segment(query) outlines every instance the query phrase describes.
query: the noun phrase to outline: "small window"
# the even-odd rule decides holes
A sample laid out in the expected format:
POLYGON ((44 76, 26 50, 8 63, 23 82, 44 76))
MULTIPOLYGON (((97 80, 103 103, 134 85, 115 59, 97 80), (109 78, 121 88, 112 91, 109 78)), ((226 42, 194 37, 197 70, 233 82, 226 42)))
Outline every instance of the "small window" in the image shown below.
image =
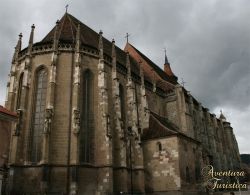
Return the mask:
POLYGON ((159 153, 161 150, 162 152, 162 144, 159 142, 157 144, 159 153))

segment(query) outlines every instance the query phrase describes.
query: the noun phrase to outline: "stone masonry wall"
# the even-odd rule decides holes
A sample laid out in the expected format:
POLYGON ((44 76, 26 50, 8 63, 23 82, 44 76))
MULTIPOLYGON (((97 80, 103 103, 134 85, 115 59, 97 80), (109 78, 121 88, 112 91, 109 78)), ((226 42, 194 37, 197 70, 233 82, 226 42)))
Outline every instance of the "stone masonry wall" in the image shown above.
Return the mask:
POLYGON ((177 190, 181 188, 181 182, 179 165, 180 155, 179 157, 178 138, 176 137, 171 137, 167 138, 164 138, 156 140, 149 140, 143 144, 144 163, 145 169, 145 191, 150 192, 154 191, 155 192, 160 191, 164 192, 166 191, 177 190), (162 146, 162 150, 159 152, 159 144, 163 145, 162 146))

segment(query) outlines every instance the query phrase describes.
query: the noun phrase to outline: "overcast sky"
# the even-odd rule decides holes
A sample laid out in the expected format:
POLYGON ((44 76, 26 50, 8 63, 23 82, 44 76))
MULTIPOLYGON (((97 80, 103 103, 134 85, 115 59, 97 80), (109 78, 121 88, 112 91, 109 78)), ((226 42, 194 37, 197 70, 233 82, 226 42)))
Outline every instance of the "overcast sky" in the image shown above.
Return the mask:
POLYGON ((117 46, 124 48, 125 44, 125 33, 130 33, 129 42, 145 54, 158 65, 162 67, 164 60, 163 48, 166 47, 168 56, 172 69, 179 79, 183 78, 186 83, 185 87, 207 108, 218 116, 221 108, 234 129, 241 153, 250 153, 250 131, 249 127, 250 113, 250 13, 250 0, 244 0, 145 0, 91 0, 87 1, 59 0, 42 0, 38 1, 28 0, 9 0, 0 3, 0 14, 0 104, 4 105, 7 81, 13 53, 20 31, 23 33, 23 47, 27 46, 30 29, 33 22, 36 26, 35 33, 35 41, 40 41, 51 29, 55 24, 56 20, 61 18, 65 11, 65 5, 69 4, 68 12, 96 31, 102 30, 105 37, 109 39, 115 38, 117 46))

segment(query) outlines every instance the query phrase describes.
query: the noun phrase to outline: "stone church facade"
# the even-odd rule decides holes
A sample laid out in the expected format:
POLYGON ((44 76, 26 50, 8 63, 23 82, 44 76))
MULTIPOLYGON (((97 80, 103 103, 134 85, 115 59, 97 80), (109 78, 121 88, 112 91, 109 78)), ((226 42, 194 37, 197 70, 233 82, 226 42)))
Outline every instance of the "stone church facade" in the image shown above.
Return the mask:
POLYGON ((102 32, 97 33, 66 12, 43 40, 33 44, 35 25, 31 27, 29 43, 27 48, 22 49, 22 35, 20 34, 12 62, 7 91, 6 106, 9 110, 17 112, 19 117, 18 123, 12 130, 10 149, 9 166, 8 191, 12 194, 96 194, 120 194, 124 193, 137 194, 196 194, 204 190, 201 177, 201 168, 209 164, 214 166, 216 170, 240 169, 239 149, 232 128, 223 115, 218 118, 193 97, 184 87, 179 84, 177 78, 172 71, 166 56, 164 70, 161 69, 131 44, 127 43, 124 51, 117 47, 114 40, 109 41, 103 37, 102 32))

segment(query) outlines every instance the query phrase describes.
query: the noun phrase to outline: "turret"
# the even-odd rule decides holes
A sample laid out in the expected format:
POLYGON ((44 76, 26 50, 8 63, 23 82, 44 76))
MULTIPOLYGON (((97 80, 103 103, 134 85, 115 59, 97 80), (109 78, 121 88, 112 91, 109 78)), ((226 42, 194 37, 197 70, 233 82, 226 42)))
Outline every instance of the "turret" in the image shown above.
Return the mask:
POLYGON ((31 29, 29 41, 28 50, 27 55, 31 55, 33 45, 34 33, 35 26, 34 23, 31 27, 31 29))
POLYGON ((99 33, 99 43, 98 47, 99 51, 99 58, 100 60, 104 60, 103 49, 103 36, 102 38, 103 33, 101 30, 99 33))
POLYGON ((19 37, 17 44, 15 48, 15 51, 13 56, 12 63, 13 64, 17 61, 19 52, 21 51, 22 41, 22 32, 21 34, 20 32, 19 37))
POLYGON ((115 42, 113 38, 112 41, 112 65, 113 71, 116 71, 116 53, 115 42))

